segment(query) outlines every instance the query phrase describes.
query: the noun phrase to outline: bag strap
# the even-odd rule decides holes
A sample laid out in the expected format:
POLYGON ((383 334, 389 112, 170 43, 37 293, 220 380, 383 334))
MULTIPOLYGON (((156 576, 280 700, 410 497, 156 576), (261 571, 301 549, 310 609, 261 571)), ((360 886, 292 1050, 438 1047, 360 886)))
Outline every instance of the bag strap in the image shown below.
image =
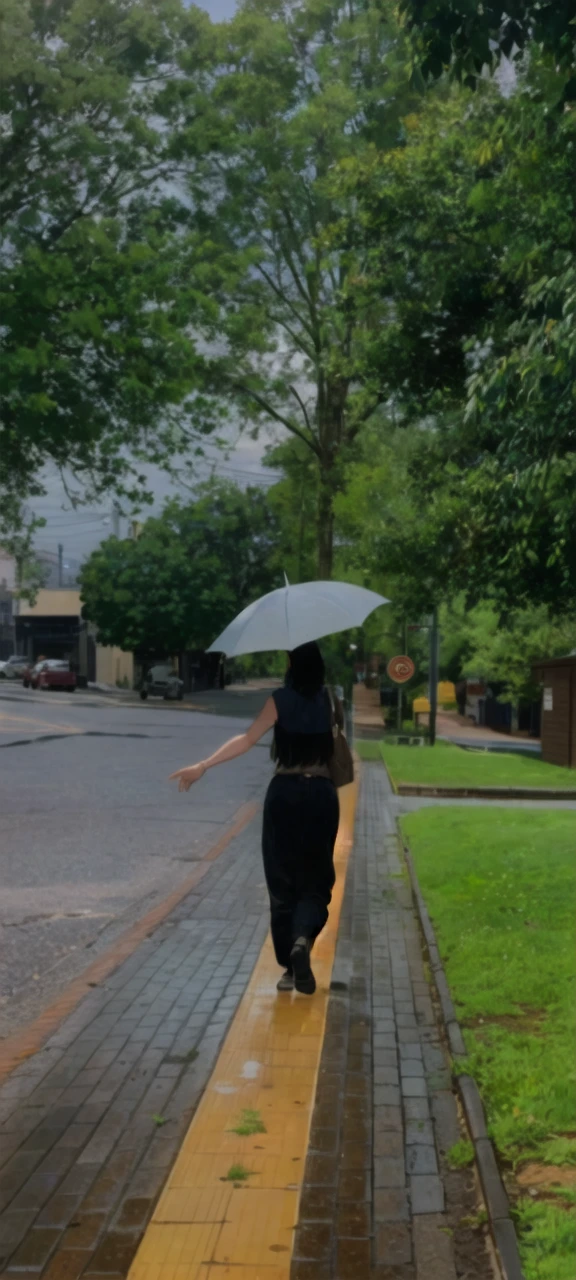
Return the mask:
POLYGON ((341 734, 341 730, 336 717, 336 708, 332 693, 328 686, 326 686, 326 691, 331 711, 331 727, 334 738, 338 738, 341 734))

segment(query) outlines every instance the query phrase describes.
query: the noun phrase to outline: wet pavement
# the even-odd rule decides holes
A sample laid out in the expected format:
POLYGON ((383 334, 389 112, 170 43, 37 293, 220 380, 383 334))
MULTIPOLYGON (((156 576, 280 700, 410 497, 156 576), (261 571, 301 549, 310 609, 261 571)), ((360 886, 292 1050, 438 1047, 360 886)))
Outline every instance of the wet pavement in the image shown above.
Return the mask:
POLYGON ((450 1065, 424 964, 421 940, 397 835, 388 780, 382 766, 364 764, 354 847, 349 864, 302 1199, 289 1280, 453 1280, 465 1274, 471 1280, 494 1280, 483 1232, 473 1236, 461 1220, 478 1209, 473 1174, 470 1170, 454 1173, 447 1166, 446 1153, 463 1136, 451 1080, 450 1065))
POLYGON ((232 821, 241 804, 262 796, 271 768, 265 744, 227 767, 208 775, 192 793, 181 795, 167 777, 175 768, 206 755, 250 722, 265 694, 258 692, 246 697, 225 692, 210 695, 221 713, 180 711, 180 704, 128 702, 83 693, 36 692, 0 681, 0 1037, 29 1021, 96 957, 104 952, 129 926, 186 881, 192 869, 232 821))
POLYGON ((478 725, 468 717, 452 712, 439 711, 437 715, 436 730, 438 737, 463 747, 494 751, 502 751, 541 756, 541 739, 513 733, 499 732, 486 726, 478 725))
MULTIPOLYGON (((25 1059, 0 1088, 0 1272, 5 1280, 34 1276, 49 1280, 126 1280, 137 1248, 219 1056, 267 933, 266 895, 259 852, 259 817, 254 818, 204 865, 199 883, 105 980, 88 992, 37 1052, 25 1059)), ((461 1223, 477 1206, 472 1172, 450 1172, 445 1154, 461 1135, 449 1064, 424 965, 420 936, 395 830, 394 809, 384 768, 364 764, 355 842, 349 861, 299 1214, 291 1258, 277 1253, 256 1275, 270 1280, 453 1280, 459 1275, 492 1280, 482 1228, 471 1237, 461 1223)), ((222 1262, 203 1258, 183 1270, 186 1280, 222 1275, 222 1262)), ((157 1280, 172 1280, 172 1272, 161 1268, 153 1273, 157 1280)), ((255 1271, 238 1268, 243 1280, 257 1280, 255 1271)))
POLYGON ((191 893, 160 927, 105 982, 89 993, 39 1052, 23 1063, 0 1088, 0 1268, 5 1276, 46 1275, 52 1280, 75 1280, 79 1275, 125 1277, 144 1227, 185 1134, 263 942, 267 927, 266 895, 258 849, 258 817, 212 862, 197 891, 191 893))

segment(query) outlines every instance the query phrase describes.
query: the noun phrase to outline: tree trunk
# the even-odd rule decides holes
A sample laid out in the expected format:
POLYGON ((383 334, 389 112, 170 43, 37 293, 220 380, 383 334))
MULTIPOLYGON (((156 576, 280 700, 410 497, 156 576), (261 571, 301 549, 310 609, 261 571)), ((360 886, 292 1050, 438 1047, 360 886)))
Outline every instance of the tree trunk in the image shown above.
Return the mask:
POLYGON ((318 508, 317 540, 318 562, 318 579, 323 580, 331 579, 333 568, 333 545, 334 523, 333 500, 334 494, 330 472, 327 473, 323 470, 320 477, 320 484, 318 508))
POLYGON ((345 414, 348 386, 347 379, 325 379, 321 377, 318 389, 317 414, 320 449, 319 458, 320 476, 318 514, 318 574, 320 579, 331 579, 333 570, 334 498, 339 486, 339 477, 342 471, 341 449, 345 435, 345 414))

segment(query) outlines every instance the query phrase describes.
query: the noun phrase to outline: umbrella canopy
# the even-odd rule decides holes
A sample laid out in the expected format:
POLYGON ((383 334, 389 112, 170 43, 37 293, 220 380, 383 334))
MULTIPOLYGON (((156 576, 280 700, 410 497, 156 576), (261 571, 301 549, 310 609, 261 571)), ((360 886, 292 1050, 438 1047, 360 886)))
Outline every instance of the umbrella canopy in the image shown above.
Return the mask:
POLYGON ((330 581, 314 581, 276 589, 245 608, 213 643, 208 651, 223 653, 229 657, 271 650, 291 650, 306 642, 362 625, 368 615, 378 607, 389 602, 386 598, 372 591, 349 583, 330 581))

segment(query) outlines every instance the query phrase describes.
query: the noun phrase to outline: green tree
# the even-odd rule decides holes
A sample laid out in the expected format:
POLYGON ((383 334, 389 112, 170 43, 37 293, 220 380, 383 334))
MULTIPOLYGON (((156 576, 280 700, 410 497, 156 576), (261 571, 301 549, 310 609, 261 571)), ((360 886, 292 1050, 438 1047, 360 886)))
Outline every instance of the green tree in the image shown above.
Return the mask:
POLYGON ((100 642, 129 650, 142 649, 150 656, 160 656, 193 648, 206 648, 243 607, 282 582, 277 562, 278 526, 260 489, 241 490, 232 485, 213 482, 200 488, 197 500, 186 505, 176 499, 169 501, 159 516, 145 521, 138 539, 107 539, 87 560, 80 575, 84 617, 97 625, 100 642))
POLYGON ((354 200, 334 191, 329 180, 334 166, 374 146, 385 149, 398 144, 401 114, 409 108, 410 96, 391 3, 385 0, 352 0, 344 7, 330 0, 285 5, 282 0, 244 0, 235 19, 216 32, 213 50, 193 43, 181 60, 185 76, 170 87, 179 105, 181 126, 174 148, 179 162, 187 169, 191 196, 190 229, 202 267, 202 283, 220 309, 207 334, 221 355, 213 390, 226 396, 243 423, 256 432, 262 425, 285 428, 310 454, 317 472, 317 569, 321 577, 331 576, 333 561, 333 504, 362 426, 380 401, 380 386, 363 384, 364 350, 370 331, 379 322, 374 302, 353 293, 351 285, 366 270, 366 255, 357 234, 354 200))
POLYGON ((563 656, 576 649, 576 623, 573 617, 557 619, 545 605, 529 606, 503 615, 494 602, 487 598, 469 610, 464 599, 460 598, 441 610, 440 625, 443 634, 450 638, 451 644, 457 643, 460 651, 460 674, 506 684, 501 699, 516 701, 521 698, 537 698, 538 690, 531 678, 531 664, 539 659, 563 656))
POLYGON ((454 89, 423 100, 422 110, 405 120, 405 145, 390 154, 363 158, 335 181, 354 185, 360 207, 359 218, 372 249, 369 288, 394 301, 393 321, 377 332, 367 354, 373 376, 387 381, 396 424, 409 429, 402 483, 388 486, 387 500, 379 505, 375 549, 392 557, 412 598, 420 593, 422 607, 465 589, 471 602, 491 586, 505 606, 538 600, 558 610, 570 607, 576 595, 576 345, 573 319, 576 271, 574 138, 576 117, 572 110, 553 117, 543 107, 547 71, 535 62, 513 96, 505 101, 491 84, 474 94, 454 89))
POLYGON ((317 539, 318 469, 311 451, 297 438, 289 438, 267 450, 264 459, 266 465, 282 472, 282 478, 268 490, 267 500, 278 521, 280 531, 282 567, 292 584, 312 580, 316 577, 317 557, 317 539))
POLYGON ((437 79, 448 67, 456 77, 471 86, 476 85, 485 67, 497 67, 504 58, 514 61, 534 52, 545 55, 557 76, 560 93, 568 100, 576 99, 576 36, 573 0, 492 0, 480 4, 473 0, 400 0, 400 11, 414 39, 417 62, 423 77, 437 79))
POLYGON ((0 413, 0 492, 4 526, 12 529, 18 524, 20 500, 42 492, 41 470, 49 461, 72 475, 71 496, 111 489, 141 494, 144 482, 137 463, 142 460, 164 463, 186 443, 184 403, 196 386, 201 363, 188 332, 191 318, 207 304, 184 283, 191 269, 178 228, 178 205, 169 150, 172 128, 167 95, 178 41, 210 23, 197 11, 187 16, 177 0, 0 0, 2 48, 0 163, 2 370, 0 413))

